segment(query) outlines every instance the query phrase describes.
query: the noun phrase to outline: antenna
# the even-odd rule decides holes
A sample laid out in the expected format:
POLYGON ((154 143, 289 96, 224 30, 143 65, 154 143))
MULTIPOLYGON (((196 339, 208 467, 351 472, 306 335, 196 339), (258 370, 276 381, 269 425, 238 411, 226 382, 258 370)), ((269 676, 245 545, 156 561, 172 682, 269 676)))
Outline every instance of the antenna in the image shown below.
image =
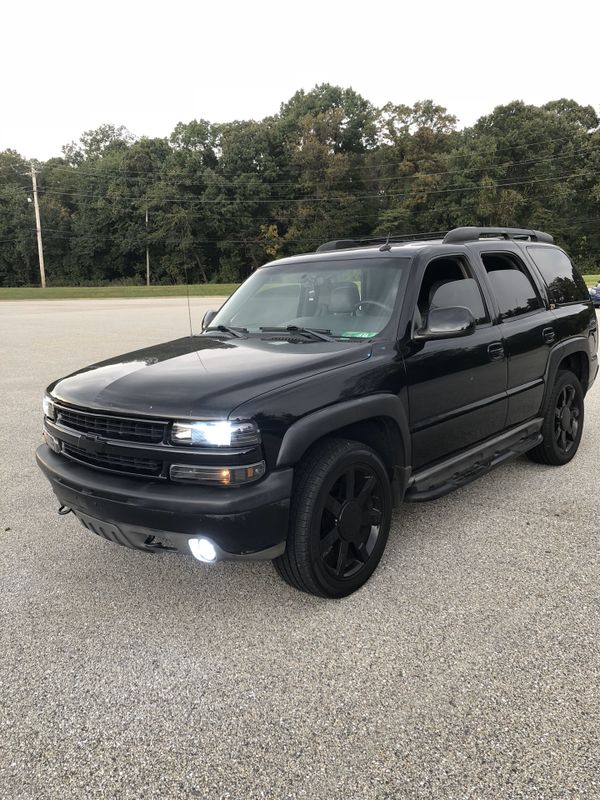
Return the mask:
POLYGON ((391 232, 388 232, 388 235, 385 243, 379 248, 382 252, 391 250, 390 237, 391 239, 391 232))
POLYGON ((188 316, 190 332, 190 337, 193 337, 192 319, 191 315, 190 298, 189 284, 187 266, 187 257, 184 253, 184 267, 186 282, 187 306, 188 312, 188 316))

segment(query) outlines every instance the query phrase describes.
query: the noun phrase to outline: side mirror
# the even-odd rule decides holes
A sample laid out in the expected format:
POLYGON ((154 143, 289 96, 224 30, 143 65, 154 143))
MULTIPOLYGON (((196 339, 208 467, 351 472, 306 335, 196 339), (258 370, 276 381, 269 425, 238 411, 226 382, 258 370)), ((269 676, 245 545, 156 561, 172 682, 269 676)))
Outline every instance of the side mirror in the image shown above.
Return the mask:
POLYGON ((202 331, 206 330, 210 325, 212 321, 216 316, 218 312, 215 310, 207 310, 204 315, 202 321, 202 331))
POLYGON ((434 308, 429 311, 426 325, 416 333, 416 339, 423 340, 453 338, 472 334, 476 326, 476 322, 470 310, 464 307, 447 307, 445 308, 434 308))

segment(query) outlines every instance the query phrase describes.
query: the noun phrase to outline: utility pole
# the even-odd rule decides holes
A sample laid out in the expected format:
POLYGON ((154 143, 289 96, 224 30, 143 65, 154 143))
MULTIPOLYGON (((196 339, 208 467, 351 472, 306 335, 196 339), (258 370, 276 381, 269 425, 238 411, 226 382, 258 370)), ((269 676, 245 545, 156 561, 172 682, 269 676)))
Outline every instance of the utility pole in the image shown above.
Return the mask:
POLYGON ((148 207, 146 206, 145 216, 146 234, 146 285, 150 287, 150 259, 148 238, 149 216, 148 211, 148 207))
POLYGON ((31 173, 33 192, 33 197, 36 223, 37 243, 38 251, 41 287, 45 289, 46 285, 42 235, 40 213, 38 200, 36 171, 32 162, 31 165, 31 173))

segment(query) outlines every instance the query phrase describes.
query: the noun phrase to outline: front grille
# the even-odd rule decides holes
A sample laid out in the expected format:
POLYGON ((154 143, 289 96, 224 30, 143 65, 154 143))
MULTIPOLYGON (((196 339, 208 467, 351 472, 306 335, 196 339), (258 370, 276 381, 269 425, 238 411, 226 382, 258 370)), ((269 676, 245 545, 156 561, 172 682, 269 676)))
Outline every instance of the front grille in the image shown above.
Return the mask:
POLYGON ((90 453, 71 444, 63 443, 62 453, 67 456, 88 465, 109 470, 149 476, 159 476, 162 470, 162 461, 144 457, 136 457, 107 454, 90 453))
POLYGON ((152 444, 157 444, 163 441, 167 423, 121 417, 114 417, 107 415, 76 411, 59 406, 56 406, 57 423, 63 426, 80 432, 97 434, 107 439, 119 440, 152 444))

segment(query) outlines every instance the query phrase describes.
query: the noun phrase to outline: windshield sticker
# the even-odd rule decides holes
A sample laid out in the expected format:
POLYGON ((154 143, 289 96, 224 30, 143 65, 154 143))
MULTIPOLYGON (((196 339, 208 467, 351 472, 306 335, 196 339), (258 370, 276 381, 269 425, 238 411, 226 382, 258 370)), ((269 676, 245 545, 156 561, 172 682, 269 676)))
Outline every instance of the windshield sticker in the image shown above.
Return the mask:
POLYGON ((344 331, 337 335, 343 337, 348 337, 369 338, 375 336, 377 332, 361 331, 344 331))

